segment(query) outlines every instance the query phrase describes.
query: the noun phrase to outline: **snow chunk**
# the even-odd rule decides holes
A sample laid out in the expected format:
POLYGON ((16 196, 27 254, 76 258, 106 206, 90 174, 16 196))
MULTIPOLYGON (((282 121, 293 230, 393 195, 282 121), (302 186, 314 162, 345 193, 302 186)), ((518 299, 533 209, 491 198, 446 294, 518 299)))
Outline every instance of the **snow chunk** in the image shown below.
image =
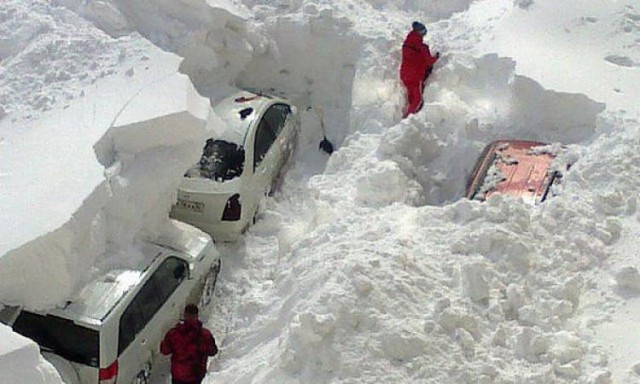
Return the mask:
POLYGON ((159 79, 151 85, 145 87, 131 100, 124 106, 120 114, 115 118, 111 128, 107 133, 95 146, 98 157, 102 164, 109 168, 114 162, 114 153, 129 154, 141 153, 151 148, 165 146, 198 136, 202 131, 210 115, 209 101, 198 94, 187 76, 174 73, 165 78, 159 79))
POLYGON ((411 326, 411 322, 393 328, 390 332, 383 335, 381 341, 383 350, 386 357, 391 360, 398 360, 405 362, 423 354, 428 347, 429 342, 426 336, 417 325, 414 330, 411 326))
POLYGON ((407 196, 408 187, 409 181, 399 168, 396 163, 389 161, 383 161, 378 163, 373 164, 373 168, 366 174, 362 176, 357 180, 356 191, 356 200, 366 205, 379 206, 388 205, 394 202, 404 202, 407 196))
POLYGON ((11 331, 11 329, 5 325, 0 323, 0 339, 3 341, 0 344, 0 383, 18 383, 41 384, 63 384, 62 380, 53 366, 44 359, 40 354, 38 345, 26 338, 11 331))
POLYGON ((336 320, 333 315, 321 315, 309 312, 297 315, 292 319, 290 327, 290 336, 287 347, 283 352, 282 363, 283 368, 295 372, 304 371, 308 367, 312 367, 328 372, 336 371, 340 366, 340 353, 333 348, 332 343, 336 320))
POLYGON ((461 274, 463 293, 466 297, 469 297, 473 302, 488 304, 489 294, 489 285, 485 276, 487 273, 487 267, 486 263, 478 262, 471 262, 473 263, 464 264, 461 268, 461 274))

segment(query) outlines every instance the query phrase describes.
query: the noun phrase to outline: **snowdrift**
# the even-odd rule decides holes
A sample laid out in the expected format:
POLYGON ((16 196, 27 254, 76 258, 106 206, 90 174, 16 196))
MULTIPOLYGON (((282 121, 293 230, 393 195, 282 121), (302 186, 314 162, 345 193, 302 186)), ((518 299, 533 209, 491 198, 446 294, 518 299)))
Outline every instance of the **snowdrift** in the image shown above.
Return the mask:
MULTIPOLYGON (((175 230, 167 215, 174 198, 176 188, 185 170, 198 159, 202 144, 213 124, 222 124, 211 112, 208 100, 199 96, 186 76, 177 74, 175 66, 173 71, 127 92, 129 99, 122 99, 119 93, 109 96, 108 89, 96 96, 100 102, 112 108, 117 107, 113 121, 103 127, 105 133, 95 144, 94 158, 76 157, 75 161, 87 161, 86 165, 91 169, 96 167, 96 157, 103 164, 105 177, 76 209, 64 194, 56 200, 49 192, 33 203, 44 205, 53 200, 67 210, 58 213, 69 215, 65 223, 48 233, 30 233, 37 238, 5 253, 0 259, 0 303, 17 304, 33 308, 46 308, 63 303, 77 287, 99 272, 98 265, 109 266, 108 255, 126 251, 136 237, 153 238, 175 230)), ((36 180, 49 180, 59 188, 64 188, 63 181, 70 176, 61 168, 62 180, 55 179, 55 175, 40 174, 36 180)), ((69 147, 76 138, 72 134, 57 139, 59 145, 69 147)), ((51 157, 45 161, 55 163, 56 152, 49 152, 51 157)), ((77 121, 65 121, 62 129, 77 121)), ((79 153, 67 153, 68 161, 79 153)), ((97 181, 85 178, 84 183, 97 181)), ((135 76, 132 71, 126 77, 135 76)))
POLYGON ((30 340, 14 333, 10 328, 0 323, 0 337, 3 341, 0 347, 0 382, 5 383, 55 384, 62 383, 61 379, 54 367, 41 356, 38 346, 30 340))
MULTIPOLYGON (((552 1, 458 1, 449 3, 414 1, 294 1, 273 3, 261 0, 156 2, 153 9, 142 1, 82 2, 78 0, 59 0, 60 7, 39 7, 31 17, 19 0, 6 5, 36 26, 14 28, 2 53, 14 59, 4 63, 3 82, 16 88, 15 94, 5 91, 0 133, 12 151, 1 173, 12 172, 28 149, 17 138, 36 139, 20 130, 46 132, 44 121, 63 120, 48 138, 70 131, 90 156, 67 159, 63 164, 92 164, 74 203, 64 207, 67 215, 42 214, 50 223, 6 244, 0 260, 0 299, 40 306, 57 304, 84 278, 73 274, 123 261, 121 257, 101 258, 103 254, 121 253, 133 236, 151 236, 172 227, 165 217, 175 184, 200 153, 202 134, 216 117, 204 119, 205 102, 182 80, 170 76, 179 67, 200 94, 214 102, 235 85, 276 89, 291 96, 304 112, 299 147, 277 194, 266 200, 257 222, 240 243, 219 246, 225 258, 211 317, 207 321, 221 345, 222 354, 210 364, 207 382, 254 383, 514 383, 600 383, 637 381, 638 355, 628 348, 624 360, 607 334, 610 319, 625 315, 622 306, 638 307, 637 247, 631 239, 638 237, 637 191, 640 185, 637 115, 619 100, 625 97, 623 85, 563 83, 559 74, 539 73, 537 61, 560 54, 569 41, 607 78, 636 79, 628 72, 638 50, 626 33, 636 31, 638 14, 630 0, 614 7, 591 6, 555 17, 552 1), (461 199, 467 176, 484 145, 497 138, 531 139, 567 145, 567 161, 575 165, 566 173, 559 195, 537 208, 498 195, 481 204, 461 199), (444 54, 428 84, 424 110, 401 122, 403 95, 397 77, 400 46, 409 23, 416 17, 430 21, 429 43, 444 54), (329 158, 317 150, 322 119, 338 150, 329 158), (624 23, 589 52, 598 34, 583 33, 593 24, 595 30, 624 23), (57 69, 84 52, 97 67, 85 62, 66 72, 57 69), (27 65, 39 54, 52 58, 51 69, 27 65), (97 131, 73 131, 70 116, 97 131), (537 41, 520 24, 548 31, 537 41), (59 44, 64 30, 84 41, 59 44), (187 123, 183 136, 172 128, 187 123), (40 285, 26 285, 35 275, 40 285), (47 81, 27 82, 28 75, 47 81), (70 51, 52 49, 58 44, 70 51)), ((12 177, 1 192, 11 207, 25 186, 12 177)), ((17 223, 38 222, 21 210, 10 210, 17 223)), ((166 382, 166 372, 156 372, 154 382, 166 382)), ((578 68, 570 58, 562 68, 578 68)), ((64 191, 74 191, 66 178, 64 191)))

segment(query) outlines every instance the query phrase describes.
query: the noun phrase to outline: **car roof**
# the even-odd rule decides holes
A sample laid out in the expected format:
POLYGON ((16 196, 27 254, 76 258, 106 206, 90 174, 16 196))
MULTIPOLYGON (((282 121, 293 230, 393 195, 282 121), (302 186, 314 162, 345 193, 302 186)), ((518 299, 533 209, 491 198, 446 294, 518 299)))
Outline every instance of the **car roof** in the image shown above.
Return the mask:
POLYGON ((245 139, 248 131, 251 125, 266 108, 275 103, 280 102, 289 104, 286 100, 272 94, 256 91, 242 90, 220 101, 213 107, 213 111, 225 122, 225 127, 215 127, 212 139, 227 141, 241 146, 245 146, 245 139))
POLYGON ((111 271, 86 285, 73 300, 68 302, 64 308, 52 310, 50 313, 65 318, 75 318, 90 322, 101 322, 126 294, 133 287, 139 282, 143 275, 143 271, 122 269, 111 271))
POLYGON ((549 172, 555 155, 547 151, 534 149, 538 147, 544 147, 550 145, 544 142, 521 140, 499 140, 489 144, 478 161, 476 172, 473 176, 475 179, 467 193, 469 198, 474 198, 477 194, 483 199, 487 199, 490 195, 498 193, 521 197, 528 202, 534 203, 543 198, 547 188, 549 177, 549 172))
POLYGON ((166 238, 159 240, 163 243, 137 242, 134 247, 138 251, 134 261, 125 268, 119 268, 113 269, 101 275, 84 286, 64 307, 53 309, 45 313, 87 324, 99 325, 128 292, 139 283, 147 270, 159 256, 164 254, 177 255, 188 261, 198 259, 204 252, 207 247, 212 247, 213 243, 209 236, 195 229, 182 233, 182 237, 174 239, 166 238))

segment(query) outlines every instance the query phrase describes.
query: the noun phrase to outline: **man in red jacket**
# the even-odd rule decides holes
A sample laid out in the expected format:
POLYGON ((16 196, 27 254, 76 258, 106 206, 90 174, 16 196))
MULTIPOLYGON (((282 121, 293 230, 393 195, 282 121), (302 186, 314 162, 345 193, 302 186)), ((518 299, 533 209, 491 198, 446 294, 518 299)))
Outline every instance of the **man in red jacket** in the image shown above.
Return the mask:
POLYGON ((210 331, 203 327, 201 322, 198 319, 198 307, 193 304, 189 304, 185 307, 184 314, 184 320, 168 331, 160 346, 161 353, 165 355, 171 355, 171 372, 173 384, 200 384, 206 374, 208 356, 214 356, 218 351, 215 341, 210 331))
POLYGON ((408 97, 408 104, 404 110, 403 117, 418 112, 422 107, 423 101, 422 97, 424 82, 431 72, 433 66, 440 56, 439 52, 434 56, 431 55, 428 45, 423 43, 423 39, 427 32, 426 26, 419 22, 413 22, 412 26, 412 30, 405 39, 402 50, 402 60, 400 72, 401 79, 406 88, 408 97))

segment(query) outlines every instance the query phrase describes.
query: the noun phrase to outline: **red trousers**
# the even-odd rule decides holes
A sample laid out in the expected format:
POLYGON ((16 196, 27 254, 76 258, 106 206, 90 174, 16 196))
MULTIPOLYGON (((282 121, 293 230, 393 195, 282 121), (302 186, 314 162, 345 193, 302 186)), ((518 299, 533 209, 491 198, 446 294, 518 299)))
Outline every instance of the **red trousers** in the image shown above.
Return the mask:
POLYGON ((418 112, 422 108, 423 104, 423 100, 422 96, 423 92, 424 82, 420 80, 419 81, 402 79, 403 83, 407 91, 408 100, 405 108, 403 112, 403 119, 409 115, 418 112))

